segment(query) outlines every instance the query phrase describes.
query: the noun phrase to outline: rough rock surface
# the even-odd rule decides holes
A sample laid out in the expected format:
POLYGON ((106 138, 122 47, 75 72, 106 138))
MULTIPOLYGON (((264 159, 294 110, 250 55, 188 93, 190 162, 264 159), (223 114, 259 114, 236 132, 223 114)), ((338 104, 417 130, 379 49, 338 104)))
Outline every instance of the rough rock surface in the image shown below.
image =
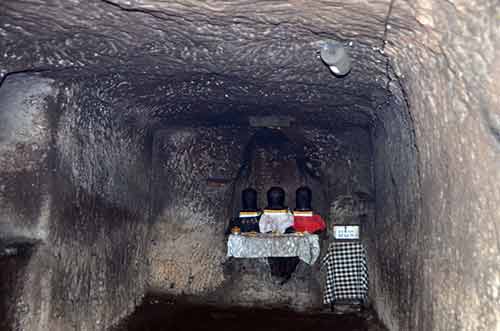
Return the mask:
MULTIPOLYGON (((115 123, 121 118, 107 116, 106 106, 95 101, 90 105, 91 93, 83 93, 86 87, 75 84, 60 84, 41 78, 21 76, 11 76, 2 85, 2 124, 7 127, 3 130, 2 177, 2 219, 1 230, 2 240, 19 237, 23 240, 40 240, 29 260, 17 274, 15 295, 2 297, 6 305, 15 307, 9 315, 14 329, 33 330, 104 329, 116 322, 139 303, 144 291, 147 274, 145 248, 147 244, 149 209, 143 207, 149 203, 149 172, 151 160, 148 156, 146 135, 131 126, 121 127, 115 123)), ((13 272, 6 268, 7 275, 13 272)))
MULTIPOLYGON (((495 330, 500 326, 499 262, 500 176, 500 61, 500 10, 497 0, 475 1, 400 0, 287 2, 277 1, 240 1, 81 0, 9 0, 0 2, 0 226, 1 236, 21 236, 42 240, 21 270, 20 292, 16 292, 15 326, 22 329, 103 330, 133 309, 147 287, 145 279, 155 280, 155 262, 151 274, 146 263, 156 249, 149 250, 149 231, 161 223, 150 190, 154 132, 178 125, 196 127, 223 123, 235 127, 246 125, 249 116, 288 115, 296 118, 298 127, 312 123, 317 129, 330 131, 334 137, 339 131, 371 130, 373 153, 372 177, 360 170, 355 176, 373 179, 374 186, 366 185, 354 189, 375 194, 376 215, 367 219, 372 304, 390 330, 495 330), (317 56, 320 41, 331 38, 345 42, 353 58, 353 71, 344 78, 334 78, 317 56)), ((345 184, 332 182, 329 200, 352 193, 345 184)), ((197 284, 203 290, 221 281, 220 264, 215 264, 209 285, 197 284)), ((239 137, 218 147, 234 154, 239 137)), ((189 215, 204 208, 187 206, 186 225, 196 220, 189 215)), ((209 166, 195 175, 221 176, 209 166)), ((232 199, 228 189, 211 187, 211 191, 224 191, 224 199, 232 199)), ((221 260, 221 252, 211 248, 207 254, 221 260)), ((203 256, 205 247, 188 247, 203 256)), ((189 278, 177 281, 190 289, 189 278)), ((207 233, 218 233, 213 226, 207 226, 207 233)), ((182 163, 183 155, 172 155, 182 163)), ((227 164, 230 173, 236 164, 227 164)))
POLYGON ((57 92, 52 80, 32 78, 26 75, 13 77, 5 81, 0 92, 0 139, 1 143, 0 148, 0 208, 3 214, 0 219, 1 237, 28 237, 46 240, 49 214, 48 207, 50 198, 47 197, 49 168, 48 161, 51 150, 50 120, 49 107, 57 92))
MULTIPOLYGON (((370 193, 372 180, 370 171, 371 151, 368 131, 331 133, 313 128, 303 136, 298 132, 294 133, 296 147, 289 143, 275 145, 269 137, 268 129, 259 129, 239 127, 173 127, 155 133, 154 156, 153 194, 154 198, 153 211, 152 245, 150 249, 151 278, 149 285, 154 291, 174 295, 199 296, 200 301, 234 305, 281 307, 288 307, 303 310, 321 307, 321 289, 322 279, 318 264, 311 267, 301 263, 290 281, 282 286, 280 279, 273 279, 266 259, 255 261, 228 259, 226 255, 226 232, 229 221, 239 211, 240 191, 248 186, 255 187, 259 192, 260 207, 265 207, 265 193, 272 185, 280 185, 286 189, 288 207, 294 208, 294 190, 305 183, 314 189, 313 206, 328 220, 329 202, 339 195, 366 190, 370 193), (307 151, 302 160, 304 166, 301 171, 299 156, 293 150, 294 146, 299 151, 307 151), (267 143, 263 146, 254 142, 256 136, 261 136, 267 143), (263 163, 262 167, 250 168, 247 158, 252 162, 263 163), (314 169, 306 170, 306 164, 315 163, 314 169), (270 171, 273 163, 277 163, 278 171, 270 171), (267 152, 268 158, 259 155, 267 152)), ((326 239, 322 246, 328 246, 326 239)), ((282 133, 282 139, 288 138, 282 133)))

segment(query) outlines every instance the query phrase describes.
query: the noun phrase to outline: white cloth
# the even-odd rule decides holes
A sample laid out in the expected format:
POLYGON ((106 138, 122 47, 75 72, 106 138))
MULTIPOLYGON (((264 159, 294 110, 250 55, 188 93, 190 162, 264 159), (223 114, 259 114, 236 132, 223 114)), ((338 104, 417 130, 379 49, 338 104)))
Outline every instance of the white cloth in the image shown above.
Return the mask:
POLYGON ((308 235, 286 234, 277 236, 268 234, 258 234, 254 236, 242 235, 229 235, 227 246, 227 256, 231 257, 244 258, 282 257, 292 257, 297 256, 303 261, 308 264, 313 264, 317 259, 320 253, 319 236, 312 234, 308 235))
POLYGON ((259 222, 259 228, 261 233, 274 232, 284 234, 286 229, 293 226, 294 222, 294 218, 292 213, 288 210, 275 211, 273 210, 264 210, 259 222))

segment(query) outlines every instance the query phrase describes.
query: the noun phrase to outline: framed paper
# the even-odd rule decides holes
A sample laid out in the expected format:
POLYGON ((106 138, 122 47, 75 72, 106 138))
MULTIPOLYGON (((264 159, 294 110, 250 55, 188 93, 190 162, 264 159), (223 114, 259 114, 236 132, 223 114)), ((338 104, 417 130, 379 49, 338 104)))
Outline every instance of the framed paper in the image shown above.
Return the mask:
POLYGON ((333 235, 335 240, 359 240, 360 238, 360 226, 358 225, 334 225, 333 228, 333 235))

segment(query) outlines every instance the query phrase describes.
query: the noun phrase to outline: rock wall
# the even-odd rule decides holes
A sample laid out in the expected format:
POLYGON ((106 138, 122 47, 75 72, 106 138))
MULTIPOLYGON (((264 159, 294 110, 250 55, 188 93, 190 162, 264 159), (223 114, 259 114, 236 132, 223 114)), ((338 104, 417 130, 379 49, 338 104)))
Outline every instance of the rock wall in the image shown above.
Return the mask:
MULTIPOLYGON (((49 236, 52 198, 51 193, 51 176, 53 168, 53 147, 51 126, 58 88, 53 80, 23 75, 13 75, 6 78, 0 89, 0 225, 0 242, 4 243, 9 242, 18 246, 28 242, 46 242, 49 236)), ((37 244, 35 251, 26 256, 22 255, 16 257, 2 258, 1 278, 9 284, 3 284, 1 301, 4 308, 2 327, 6 329, 25 329, 24 318, 30 318, 34 323, 29 325, 34 328, 48 314, 42 302, 48 295, 42 286, 47 284, 43 280, 47 269, 43 267, 44 263, 39 260, 30 259, 30 256, 39 256, 41 251, 48 255, 44 244, 37 244)))
POLYGON ((424 259, 422 249, 423 241, 429 234, 429 228, 419 219, 417 209, 421 201, 415 138, 411 129, 412 121, 404 104, 397 104, 402 101, 394 97, 377 112, 377 122, 372 133, 374 149, 375 209, 375 218, 370 218, 365 229, 369 234, 367 241, 370 276, 370 295, 379 315, 391 330, 424 330, 431 326, 429 317, 432 312, 427 305, 429 298, 425 293, 425 275, 421 272, 424 259), (415 326, 411 324, 419 320, 427 324, 415 326), (401 113, 400 108, 407 111, 401 113), (395 316, 400 319, 395 321, 395 316))
MULTIPOLYGON (((311 267, 301 263, 289 282, 281 285, 281 280, 272 278, 266 260, 236 260, 227 258, 225 232, 230 218, 234 216, 242 185, 240 176, 244 168, 245 150, 256 130, 237 127, 215 128, 174 128, 155 133, 154 163, 154 208, 153 242, 150 251, 151 274, 150 285, 152 290, 177 296, 190 296, 196 301, 204 301, 232 305, 287 307, 302 310, 321 307, 321 293, 322 279, 318 265, 311 267)), ((328 220, 329 199, 334 200, 337 194, 371 188, 371 147, 368 133, 361 129, 336 133, 314 129, 305 131, 301 138, 295 137, 301 149, 305 150, 305 163, 310 163, 310 171, 317 174, 326 185, 317 187, 314 194, 324 198, 316 200, 316 210, 324 211, 323 216, 328 220)), ((272 185, 273 174, 258 174, 265 177, 257 182, 267 181, 267 187, 272 185)), ((303 174, 297 177, 298 182, 303 178, 311 176, 303 174)), ((289 205, 293 208, 293 198, 288 197, 289 205)), ((327 239, 322 245, 327 246, 327 239)))
MULTIPOLYGON (((29 174, 25 168, 30 166, 32 176, 14 176, 14 169, 9 170, 10 180, 20 178, 22 184, 33 178, 42 178, 31 185, 19 185, 2 192, 16 191, 16 197, 2 193, 14 203, 2 204, 2 234, 8 238, 17 234, 13 229, 25 236, 41 239, 14 286, 18 287, 8 304, 16 307, 12 327, 17 330, 104 330, 134 309, 144 295, 147 270, 145 255, 148 232, 151 153, 145 128, 124 125, 123 117, 115 115, 109 105, 98 101, 90 88, 78 83, 58 84, 42 79, 20 76, 3 84, 1 90, 8 96, 15 95, 20 85, 21 101, 17 103, 2 103, 2 115, 8 118, 4 132, 13 134, 4 139, 14 142, 14 147, 27 153, 1 154, 14 164, 23 165, 17 171, 29 174), (34 204, 33 210, 38 212, 24 213, 25 199, 36 201, 43 196, 43 209, 34 204), (40 89, 51 91, 50 85, 55 92, 50 100, 38 97, 40 89), (30 126, 39 117, 42 124, 40 131, 30 126), (23 115, 22 122, 11 120, 19 114, 23 115), (50 216, 40 217, 40 209, 50 216), (43 236, 37 236, 40 228, 44 229, 43 236), (38 169, 45 171, 38 176, 38 169), (15 219, 9 215, 19 215, 15 219)), ((8 143, 1 148, 9 148, 8 143)))
POLYGON ((166 131, 160 131, 155 134, 154 163, 154 203, 153 212, 156 217, 154 221, 152 244, 150 251, 151 274, 150 285, 154 290, 163 290, 176 295, 188 294, 201 295, 212 291, 224 281, 222 264, 225 259, 225 248, 224 235, 226 219, 230 218, 232 193, 230 182, 236 175, 239 167, 239 162, 233 162, 240 159, 240 148, 238 140, 232 140, 231 136, 238 137, 237 130, 231 129, 224 135, 209 129, 173 129, 166 131), (209 183, 211 177, 226 180, 221 183, 209 183))
MULTIPOLYGON (((0 78, 8 77, 2 88, 14 83, 12 73, 22 71, 42 71, 48 75, 71 77, 106 73, 117 77, 113 88, 120 95, 102 108, 123 110, 125 118, 138 99, 159 107, 145 110, 126 125, 160 114, 159 127, 172 125, 172 117, 183 118, 188 124, 196 117, 216 122, 227 115, 239 120, 242 114, 281 111, 281 115, 300 114, 303 123, 336 121, 329 114, 341 112, 344 119, 366 124, 367 118, 372 118, 375 158, 377 217, 368 224, 373 231, 369 258, 376 289, 372 291, 375 306, 391 330, 498 330, 499 302, 499 188, 499 76, 500 41, 498 0, 409 1, 269 2, 210 1, 201 3, 192 1, 75 1, 70 7, 60 0, 1 1, 0 78), (353 57, 354 68, 345 78, 335 79, 316 55, 322 40, 331 39, 343 41, 353 57), (191 73, 218 77, 214 79, 192 78, 191 73), (164 82, 175 78, 178 82, 168 87, 164 82)), ((81 134, 83 156, 73 155, 71 151, 47 148, 51 118, 23 104, 20 118, 0 108, 2 144, 0 179, 8 185, 0 187, 1 227, 7 233, 51 238, 51 230, 45 231, 54 200, 45 175, 51 161, 73 180, 60 195, 86 199, 80 192, 96 192, 123 207, 126 200, 113 185, 141 190, 142 181, 120 181, 134 175, 116 170, 117 157, 104 164, 98 162, 105 152, 93 138, 94 126, 81 134), (86 167, 56 163, 58 152, 62 160, 75 157, 86 167), (74 170, 81 172, 96 170, 92 175, 79 176, 74 170), (6 122, 12 129, 3 130, 6 122)), ((21 95, 38 95, 35 100, 54 94, 52 82, 46 81, 20 93, 1 94, 3 99, 21 95)), ((90 79, 89 91, 106 86, 110 79, 90 79)), ((123 149, 130 147, 125 139, 114 142, 123 149)), ((55 147, 59 131, 51 131, 55 147)), ((197 191, 189 182, 183 189, 197 191)), ((97 124, 98 137, 106 136, 97 124)), ((96 117, 91 123, 107 123, 96 117)), ((112 118, 116 115, 101 113, 105 118, 112 118)), ((53 262, 47 257, 35 261, 53 262)))
POLYGON ((51 148, 51 113, 58 90, 53 80, 33 77, 26 75, 12 75, 5 80, 0 91, 0 208, 1 212, 0 223, 0 237, 24 237, 36 239, 46 239, 48 232, 50 197, 48 193, 49 189, 49 177, 51 173, 49 166, 49 158, 53 152, 51 148))
POLYGON ((396 92, 397 103, 408 106, 409 113, 398 113, 390 110, 393 106, 384 107, 380 117, 384 123, 375 130, 376 162, 378 169, 376 180, 378 208, 375 228, 383 230, 374 244, 379 258, 377 283, 374 287, 380 291, 374 302, 377 310, 391 330, 497 330, 500 325, 500 302, 499 291, 500 257, 499 250, 500 188, 498 124, 499 95, 497 91, 499 47, 498 5, 493 2, 470 1, 442 2, 417 1, 412 7, 403 2, 395 2, 388 29, 386 51, 391 56, 396 74, 388 86, 394 92, 398 79, 405 92, 402 96, 396 92), (401 11, 411 11, 420 29, 404 29, 412 25, 412 21, 404 22, 396 18, 401 11))

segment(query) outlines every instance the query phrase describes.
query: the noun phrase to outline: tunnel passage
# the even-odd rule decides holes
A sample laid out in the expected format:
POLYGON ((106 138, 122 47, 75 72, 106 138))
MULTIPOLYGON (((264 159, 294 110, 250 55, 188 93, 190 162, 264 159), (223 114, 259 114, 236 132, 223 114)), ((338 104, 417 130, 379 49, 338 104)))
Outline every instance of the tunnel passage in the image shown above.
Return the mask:
MULTIPOLYGON (((259 124, 251 125, 249 121, 241 123, 223 123, 218 125, 191 127, 185 125, 155 132, 153 151, 153 215, 157 215, 152 230, 153 247, 149 250, 151 278, 149 284, 156 292, 178 295, 198 296, 200 301, 232 305, 259 305, 267 307, 285 306, 300 310, 321 308, 321 275, 318 265, 310 267, 301 262, 291 280, 284 285, 272 276, 267 262, 251 260, 237 261, 226 258, 226 231, 229 221, 241 207, 239 198, 241 190, 250 186, 258 191, 260 209, 266 206, 266 192, 273 184, 285 187, 288 207, 294 209, 295 189, 306 184, 314 189, 313 202, 316 209, 327 218, 330 212, 329 199, 358 192, 372 193, 370 136, 367 128, 340 116, 334 125, 321 126, 302 122, 290 124, 290 116, 284 119, 271 116, 267 109, 251 109, 248 119, 262 111, 259 124), (281 125, 291 125, 282 129, 261 126, 272 125, 281 120, 281 125)), ((276 106, 274 112, 288 113, 287 109, 276 106)))
POLYGON ((234 188, 247 142, 263 118, 292 118, 307 145, 305 168, 325 186, 326 203, 317 204, 327 218, 362 218, 369 263, 371 303, 389 330, 495 330, 499 324, 499 185, 499 47, 498 4, 494 1, 451 1, 267 2, 205 1, 72 1, 2 1, 0 8, 0 225, 2 247, 31 247, 30 255, 2 256, 10 270, 0 276, 12 285, 2 292, 3 321, 20 330, 106 330, 132 312, 146 293, 154 291, 205 302, 312 309, 321 290, 318 270, 299 269, 287 288, 258 292, 252 284, 274 285, 267 273, 245 272, 262 268, 255 260, 249 266, 227 265, 222 237, 223 228, 233 209, 234 188), (336 77, 317 55, 324 40, 339 40, 352 56, 352 70, 345 77, 336 77), (242 292, 236 283, 250 284, 242 292))

